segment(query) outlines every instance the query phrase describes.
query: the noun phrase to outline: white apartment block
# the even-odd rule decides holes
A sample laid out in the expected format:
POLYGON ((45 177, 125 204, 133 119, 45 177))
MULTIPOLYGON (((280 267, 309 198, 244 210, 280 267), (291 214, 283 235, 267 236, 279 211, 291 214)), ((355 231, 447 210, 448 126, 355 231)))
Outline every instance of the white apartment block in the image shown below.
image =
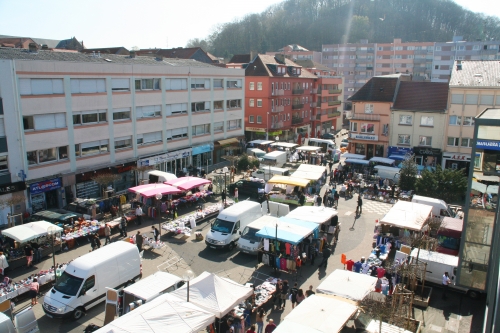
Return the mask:
POLYGON ((191 165, 203 167, 220 162, 221 155, 236 152, 239 146, 238 138, 243 137, 244 107, 244 70, 221 68, 192 60, 110 55, 99 56, 72 52, 34 51, 0 48, 0 96, 4 111, 0 118, 0 185, 26 181, 27 206, 33 210, 61 207, 76 197, 100 197, 100 190, 92 179, 96 174, 113 173, 120 176, 120 181, 115 183, 117 193, 136 184, 131 169, 134 165, 154 165, 157 169, 173 172, 191 165))

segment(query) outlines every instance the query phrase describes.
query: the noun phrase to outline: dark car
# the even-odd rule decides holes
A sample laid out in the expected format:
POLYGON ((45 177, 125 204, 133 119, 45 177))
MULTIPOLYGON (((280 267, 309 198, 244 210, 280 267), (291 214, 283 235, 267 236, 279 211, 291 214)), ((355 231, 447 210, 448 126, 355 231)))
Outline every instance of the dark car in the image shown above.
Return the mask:
POLYGON ((347 147, 348 145, 348 139, 343 139, 341 142, 340 146, 341 148, 343 147, 347 147))
POLYGON ((324 139, 330 139, 335 141, 335 135, 332 133, 325 133, 321 135, 321 138, 324 139))
POLYGON ((68 211, 61 209, 55 209, 53 210, 47 210, 38 212, 33 214, 30 219, 32 221, 45 221, 50 222, 56 224, 69 224, 71 217, 75 221, 83 215, 76 213, 68 211))
POLYGON ((235 188, 237 187, 239 195, 244 195, 249 196, 253 198, 259 199, 264 196, 264 190, 265 184, 260 182, 254 181, 241 180, 229 185, 228 194, 233 197, 235 188))

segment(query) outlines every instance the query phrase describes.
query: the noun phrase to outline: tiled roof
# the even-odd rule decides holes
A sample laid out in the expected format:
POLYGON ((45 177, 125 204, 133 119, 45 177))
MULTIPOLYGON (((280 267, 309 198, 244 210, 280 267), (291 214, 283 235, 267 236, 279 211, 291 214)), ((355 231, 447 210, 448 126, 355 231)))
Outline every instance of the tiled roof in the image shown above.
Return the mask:
POLYGON ((86 53, 99 52, 101 52, 101 54, 120 54, 124 55, 125 54, 129 54, 129 51, 124 47, 107 47, 103 48, 92 48, 84 49, 80 52, 86 53))
POLYGON ((461 60, 463 61, 455 61, 452 71, 450 81, 450 86, 457 87, 500 87, 500 61, 496 60, 484 61, 468 61, 461 60), (457 69, 461 66, 461 69, 457 69))
POLYGON ((309 59, 302 59, 300 60, 294 60, 294 62, 301 66, 305 68, 312 69, 316 69, 322 71, 334 71, 333 69, 328 67, 324 65, 309 59))
POLYGON ((40 50, 34 54, 25 49, 15 48, 0 48, 0 59, 30 60, 47 61, 60 61, 83 62, 108 64, 112 63, 119 64, 128 64, 157 65, 180 67, 213 67, 212 65, 189 59, 178 59, 164 58, 161 62, 154 57, 138 56, 134 58, 127 56, 108 54, 103 55, 99 58, 88 54, 76 52, 55 52, 48 50, 40 50))
POLYGON ((152 54, 158 54, 168 58, 190 59, 195 53, 197 51, 202 48, 196 47, 198 48, 186 48, 164 49, 142 49, 135 52, 139 55, 152 54))
POLYGON ((401 81, 393 107, 392 109, 418 111, 444 111, 447 109, 448 91, 448 83, 431 82, 401 81))
MULTIPOLYGON (((277 74, 272 71, 268 65, 283 65, 283 63, 278 62, 275 57, 271 55, 259 54, 254 61, 255 62, 250 63, 246 69, 245 74, 247 76, 260 76, 283 77, 287 77, 310 78, 316 78, 318 77, 303 68, 300 75, 289 75, 287 70, 287 74, 277 74)), ((303 67, 284 57, 284 66, 303 67)))
POLYGON ((391 102, 393 101, 395 92, 399 78, 397 77, 389 77, 379 76, 377 77, 373 77, 365 84, 352 96, 347 100, 352 101, 366 101, 391 102))
POLYGON ((253 59, 249 58, 252 56, 249 54, 242 54, 238 55, 234 55, 228 63, 248 63, 253 59))

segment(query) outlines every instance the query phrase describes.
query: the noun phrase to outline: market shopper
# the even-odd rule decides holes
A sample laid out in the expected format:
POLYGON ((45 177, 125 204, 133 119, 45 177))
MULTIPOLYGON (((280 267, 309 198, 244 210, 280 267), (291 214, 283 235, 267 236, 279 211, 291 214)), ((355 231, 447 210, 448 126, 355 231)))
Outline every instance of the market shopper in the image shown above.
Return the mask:
POLYGON ((305 297, 304 293, 302 289, 299 289, 296 296, 297 304, 297 305, 301 303, 305 298, 305 297))
POLYGON ((158 241, 159 231, 155 226, 152 226, 153 232, 153 236, 155 240, 156 243, 158 241))
POLYGON ((96 246, 96 241, 94 235, 90 235, 90 239, 89 239, 91 247, 91 251, 94 251, 95 250, 97 245, 96 246))
POLYGON ((142 219, 143 211, 140 205, 138 205, 135 211, 136 218, 137 220, 137 224, 140 225, 142 224, 142 219))
POLYGON ((39 291, 39 283, 37 282, 37 278, 34 278, 30 285, 29 286, 29 295, 31 299, 31 305, 33 306, 37 304, 38 304, 37 299, 37 298, 39 291))
POLYGON ((327 267, 328 260, 331 255, 331 252, 328 246, 326 246, 323 250, 323 259, 319 266, 317 267, 321 268, 324 264, 325 270, 327 267))
POLYGON ((25 255, 27 259, 27 268, 31 267, 33 264, 32 265, 33 257, 33 251, 32 247, 28 244, 27 244, 24 249, 25 255))
POLYGON ((32 242, 31 245, 32 249, 33 247, 33 252, 34 256, 33 263, 37 263, 41 261, 41 250, 39 244, 36 242, 32 242))
POLYGON ((234 198, 236 203, 240 202, 239 201, 238 196, 238 188, 236 187, 234 191, 234 198))
POLYGON ((0 275, 5 275, 5 271, 9 266, 7 259, 3 252, 0 251, 0 275))
POLYGON ((111 236, 111 229, 108 224, 105 224, 104 232, 105 236, 105 245, 108 245, 106 244, 111 243, 110 234, 111 236))
POLYGON ((310 285, 308 290, 305 293, 307 298, 308 297, 312 295, 316 293, 313 291, 313 287, 314 286, 310 285))
POLYGON ((136 244, 139 251, 140 252, 142 251, 143 239, 142 235, 141 235, 140 231, 137 231, 137 233, 135 239, 136 244))
POLYGON ((361 194, 358 194, 357 206, 356 211, 357 214, 360 215, 362 214, 362 203, 363 205, 361 194))
POLYGON ((226 205, 226 192, 224 189, 221 194, 221 199, 223 204, 226 205))
POLYGON ((443 293, 442 298, 445 299, 447 298, 446 292, 447 294, 448 287, 451 283, 451 281, 449 277, 449 273, 447 272, 446 271, 443 275, 442 279, 443 293))
POLYGON ((286 300, 288 296, 288 289, 289 291, 288 281, 286 280, 284 280, 282 286, 280 297, 281 297, 280 307, 279 310, 283 310, 286 304, 286 300))
POLYGON ((101 243, 99 237, 98 233, 97 235, 96 233, 94 236, 95 241, 96 249, 99 249, 101 247, 101 243))
POLYGON ((127 229, 126 231, 127 225, 127 220, 125 216, 122 216, 120 223, 120 235, 124 237, 127 237, 127 229))
POLYGON ((295 282, 293 287, 292 287, 290 291, 291 297, 292 309, 294 309, 295 305, 297 302, 297 295, 299 288, 298 289, 298 284, 299 283, 295 282))
POLYGON ((257 332, 258 333, 262 333, 263 331, 264 320, 265 314, 264 309, 261 308, 258 312, 256 316, 257 332))
POLYGON ((275 323, 274 325, 274 321, 273 319, 269 319, 269 322, 265 329, 264 333, 269 333, 273 332, 276 328, 277 327, 275 323))

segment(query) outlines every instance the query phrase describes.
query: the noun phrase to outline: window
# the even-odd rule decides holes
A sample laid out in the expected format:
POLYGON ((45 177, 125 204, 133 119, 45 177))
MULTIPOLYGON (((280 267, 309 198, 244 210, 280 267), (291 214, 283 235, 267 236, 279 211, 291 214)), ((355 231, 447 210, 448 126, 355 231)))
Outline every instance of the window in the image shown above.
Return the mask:
POLYGON ((95 286, 95 276, 91 276, 85 281, 81 291, 82 296, 86 291, 88 291, 95 286))
POLYGON ((239 99, 235 100, 228 100, 226 101, 226 105, 227 109, 232 109, 241 108, 241 100, 239 99))
POLYGON ((143 118, 160 117, 161 115, 161 105, 154 105, 152 106, 142 106, 136 107, 136 117, 139 118, 143 118))
POLYGON ((255 90, 255 83, 253 82, 249 82, 249 90, 255 90))
POLYGON ((491 106, 495 105, 493 103, 494 96, 492 95, 481 95, 481 100, 480 104, 483 105, 487 105, 491 106))
POLYGON ((235 79, 231 80, 227 80, 226 83, 226 87, 229 88, 241 88, 242 86, 242 80, 240 79, 233 80, 235 79))
POLYGON ((472 105, 476 105, 478 102, 478 95, 468 94, 466 94, 465 103, 465 104, 472 105))
POLYGON ((98 141, 90 142, 78 144, 75 145, 75 154, 77 157, 81 157, 100 154, 104 154, 108 152, 109 150, 108 145, 109 147, 109 140, 102 140, 98 141))
POLYGON ((96 93, 102 93, 106 91, 105 79, 71 79, 71 93, 75 94, 96 93))
POLYGON ((55 114, 48 114, 29 116, 23 116, 23 122, 24 130, 46 130, 60 128, 66 128, 66 114, 62 113, 57 113, 55 114))
POLYGON ((365 104, 365 113, 371 114, 372 112, 373 114, 373 109, 374 105, 372 104, 365 104))
POLYGON ((148 133, 140 134, 137 135, 137 144, 140 145, 145 145, 157 143, 162 142, 162 134, 161 130, 156 132, 152 132, 148 133))
POLYGON ((107 115, 106 110, 95 110, 91 111, 73 112, 73 125, 95 124, 96 123, 107 122, 107 115))
POLYGON ((224 123, 222 122, 215 122, 213 126, 214 130, 214 133, 221 132, 223 132, 224 128, 224 123))
POLYGON ((135 89, 136 91, 145 90, 159 90, 161 89, 160 84, 160 79, 136 79, 135 82, 135 89))
POLYGON ((257 99, 257 107, 262 107, 262 99, 257 99))
POLYGON ((210 134, 210 124, 203 124, 205 125, 200 125, 192 126, 192 135, 195 136, 210 134))
POLYGON ((132 146, 132 136, 127 136, 123 137, 115 138, 114 144, 115 150, 125 149, 133 147, 132 146))
POLYGON ((261 124, 262 122, 262 116, 259 116, 258 114, 257 119, 257 123, 261 124))
POLYGON ((199 78, 201 79, 191 79, 191 89, 210 89, 210 79, 205 79, 199 78))
POLYGON ((184 128, 180 128, 169 130, 166 131, 166 139, 167 141, 174 140, 180 140, 184 139, 188 137, 188 128, 186 127, 182 127, 184 128))
POLYGON ((480 50, 480 45, 473 45, 473 50, 480 50))
POLYGON ((288 82, 287 85, 287 90, 291 90, 290 89, 291 85, 290 87, 290 82, 288 82))
POLYGON ((374 124, 364 123, 362 123, 360 128, 360 132, 363 133, 374 133, 374 124))
MULTIPOLYGON (((29 165, 34 165, 46 163, 51 162, 56 162, 60 160, 64 160, 68 159, 68 146, 63 146, 61 147, 53 148, 27 152, 27 159, 29 165)), ((5 157, 5 165, 7 160, 5 157)), ((4 160, 2 157, 0 160, 4 160)))
POLYGON ((403 145, 410 145, 410 135, 398 135, 398 144, 403 145))
POLYGON ((122 79, 113 79, 111 80, 112 86, 112 91, 129 91, 130 89, 130 80, 121 78, 122 79))
POLYGON ((19 79, 19 89, 21 95, 35 95, 58 94, 64 94, 63 79, 19 79))
POLYGON ((3 109, 3 100, 4 99, 0 98, 0 115, 3 115, 4 114, 3 109))
POLYGON ((210 102, 193 102, 195 103, 191 103, 191 111, 194 112, 203 112, 210 111, 210 102))
POLYGON ((118 109, 113 109, 113 120, 115 121, 126 120, 130 120, 131 118, 131 113, 130 108, 120 108, 118 109))
POLYGON ((402 125, 412 125, 412 115, 400 115, 399 118, 399 124, 402 125))
POLYGON ((255 100, 253 99, 249 99, 249 107, 254 107, 254 104, 255 100))
POLYGON ((238 120, 231 120, 227 121, 227 130, 241 129, 241 119, 236 119, 238 120))
POLYGON ((187 113, 188 105, 187 103, 176 103, 174 104, 167 104, 166 107, 166 117, 174 115, 185 114, 187 113))
POLYGON ((420 125, 423 126, 433 127, 433 121, 434 117, 432 116, 421 116, 421 120, 420 125))
POLYGON ((462 122, 462 117, 460 116, 456 116, 452 115, 454 116, 450 116, 449 121, 449 125, 458 126, 460 126, 462 122))
POLYGON ((459 144, 459 138, 453 137, 448 137, 447 140, 447 145, 450 146, 458 146, 459 144))
POLYGON ((461 141, 461 146, 464 147, 472 147, 473 140, 470 138, 462 138, 461 141))
POLYGON ((0 156, 0 174, 3 173, 7 173, 8 171, 8 156, 6 155, 4 156, 0 156))
POLYGON ((257 82, 257 90, 262 90, 263 89, 262 82, 257 82))
POLYGON ((354 122, 352 122, 351 124, 350 122, 351 127, 351 131, 353 132, 357 132, 357 126, 358 124, 354 122))
POLYGON ((419 145, 422 146, 431 146, 432 141, 432 137, 428 136, 419 136, 419 145))
POLYGON ((213 81, 214 89, 222 89, 223 87, 223 79, 214 79, 213 81))
POLYGON ((463 121, 463 125, 466 126, 474 126, 474 117, 464 117, 463 121))
POLYGON ((214 101, 214 110, 222 110, 223 108, 223 101, 221 100, 219 101, 214 101))
POLYGON ((254 123, 254 116, 252 115, 253 116, 249 116, 249 123, 254 123))
POLYGON ((441 46, 436 46, 435 49, 437 51, 441 51, 441 46))
POLYGON ((165 89, 168 90, 187 90, 187 79, 166 79, 165 82, 165 89))

